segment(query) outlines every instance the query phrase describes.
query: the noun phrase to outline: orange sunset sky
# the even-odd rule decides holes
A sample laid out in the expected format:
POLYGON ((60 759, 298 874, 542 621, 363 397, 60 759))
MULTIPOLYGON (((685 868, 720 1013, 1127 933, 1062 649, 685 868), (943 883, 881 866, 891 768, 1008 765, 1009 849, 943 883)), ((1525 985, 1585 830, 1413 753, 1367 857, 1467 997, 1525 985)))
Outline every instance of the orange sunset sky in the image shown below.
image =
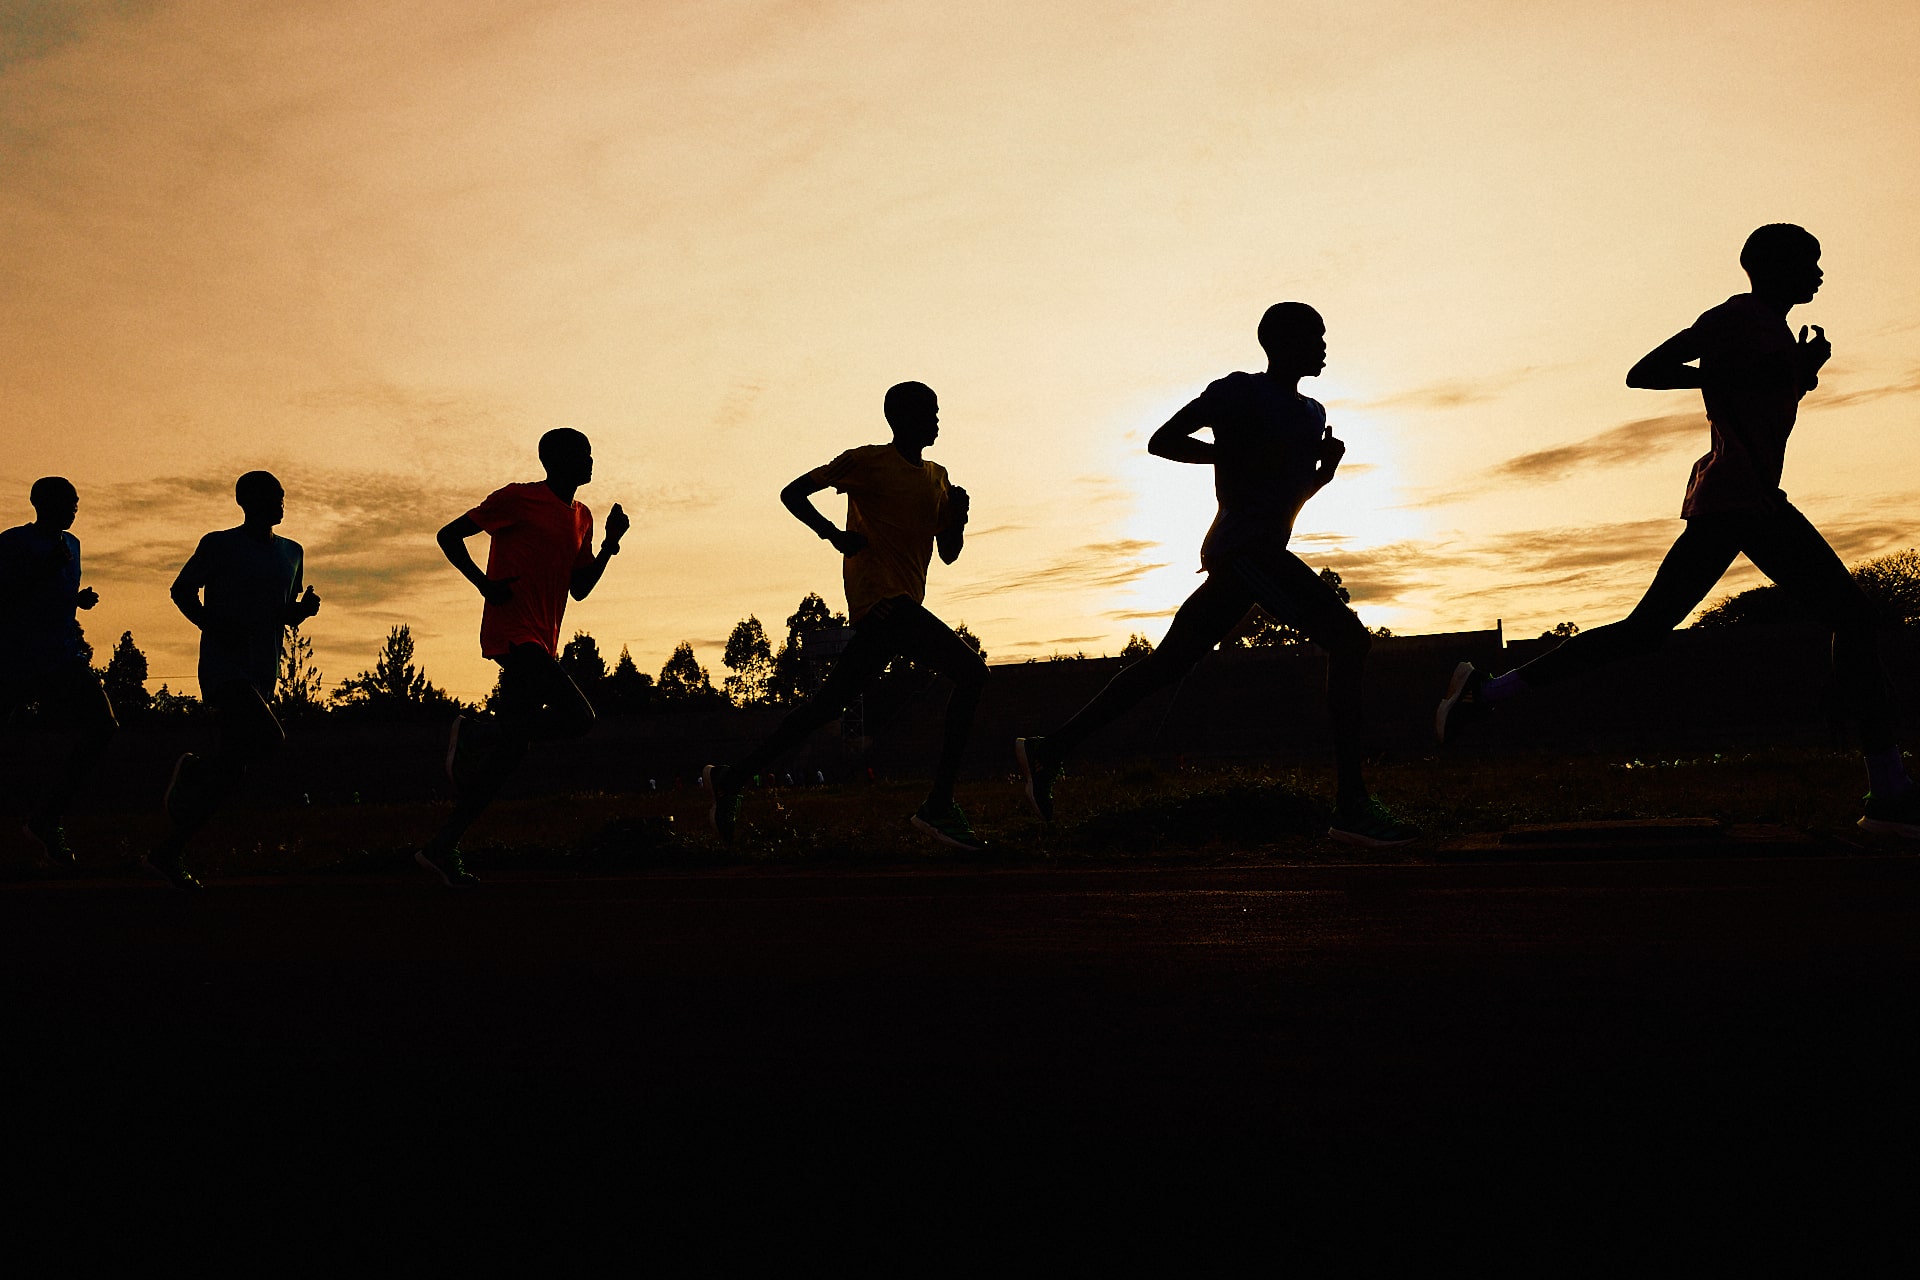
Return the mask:
MULTIPOLYGON (((1850 561, 1920 543, 1920 5, 1886 3, 1055 3, 300 1, 0 0, 0 523, 25 522, 29 481, 52 472, 76 481, 96 648, 131 628, 160 680, 193 690, 193 634, 165 590, 200 533, 237 523, 231 480, 254 466, 277 471, 324 610, 308 627, 329 682, 367 666, 389 625, 410 622, 431 678, 467 698, 493 683, 476 643, 480 601, 439 556, 431 532, 503 482, 538 478, 534 440, 558 424, 589 433, 600 465, 582 500, 635 517, 626 552, 568 621, 653 671, 683 638, 716 673, 728 629, 751 611, 773 632, 808 589, 840 604, 838 559, 778 506, 780 485, 850 445, 885 439, 881 392, 911 377, 941 393, 943 436, 931 452, 974 497, 967 554, 933 573, 928 606, 978 632, 996 662, 1158 637, 1193 576, 1211 505, 1210 474, 1146 456, 1149 431, 1215 376, 1262 365, 1252 328, 1270 301, 1309 300, 1329 320, 1328 372, 1307 384, 1351 448, 1339 480, 1306 507, 1295 550, 1343 573, 1364 620, 1400 631, 1607 622, 1635 599, 1673 535, 1688 466, 1707 444, 1696 394, 1631 392, 1621 378, 1638 356, 1744 285, 1735 254, 1753 225, 1797 220, 1823 239, 1827 287, 1792 319, 1825 325, 1837 353, 1790 446, 1785 487, 1850 561)), ((1743 560, 1726 591, 1756 580, 1743 560)))

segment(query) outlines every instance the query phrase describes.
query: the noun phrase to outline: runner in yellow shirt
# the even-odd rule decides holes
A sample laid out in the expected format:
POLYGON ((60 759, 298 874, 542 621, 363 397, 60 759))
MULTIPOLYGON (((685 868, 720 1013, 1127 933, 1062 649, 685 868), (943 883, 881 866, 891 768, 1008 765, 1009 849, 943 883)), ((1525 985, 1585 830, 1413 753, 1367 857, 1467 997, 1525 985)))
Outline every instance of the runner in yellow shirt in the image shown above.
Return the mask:
POLYGON ((883 408, 894 437, 890 444, 855 447, 788 484, 780 497, 790 512, 843 555, 843 577, 854 635, 817 694, 793 711, 760 747, 731 765, 707 765, 702 773, 712 799, 710 818, 717 836, 731 840, 744 782, 799 745, 817 729, 839 718, 851 701, 898 656, 929 668, 953 682, 943 744, 931 791, 911 821, 922 832, 952 847, 972 850, 980 847, 952 791, 987 671, 979 655, 923 606, 931 554, 937 544, 943 563, 953 564, 962 551, 969 506, 966 490, 950 485, 945 469, 921 456, 939 435, 936 393, 919 382, 904 382, 887 390, 883 408), (848 497, 847 528, 840 529, 814 506, 811 496, 831 487, 848 497))

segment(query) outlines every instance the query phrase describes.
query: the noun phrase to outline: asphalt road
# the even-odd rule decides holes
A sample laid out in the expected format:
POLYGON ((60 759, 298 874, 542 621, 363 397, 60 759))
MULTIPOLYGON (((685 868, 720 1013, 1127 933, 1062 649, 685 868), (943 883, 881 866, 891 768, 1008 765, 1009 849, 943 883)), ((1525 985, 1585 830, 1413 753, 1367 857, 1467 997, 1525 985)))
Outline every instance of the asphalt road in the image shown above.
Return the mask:
POLYGON ((10 1158, 100 1163, 131 1151, 263 1173, 306 1159, 392 1169, 431 1161, 467 1180, 565 1178, 594 1167, 651 1185, 879 1187, 983 1171, 1060 1187, 1130 1173, 1173 1181, 1235 1167, 1278 1181, 1384 1169, 1635 1169, 1678 1185, 1707 1170, 1854 1169, 1912 1150, 1920 1053, 1920 859, 1832 858, 1321 868, 653 875, 601 880, 504 879, 462 896, 417 879, 221 883, 197 899, 138 882, 0 886, 10 1158))

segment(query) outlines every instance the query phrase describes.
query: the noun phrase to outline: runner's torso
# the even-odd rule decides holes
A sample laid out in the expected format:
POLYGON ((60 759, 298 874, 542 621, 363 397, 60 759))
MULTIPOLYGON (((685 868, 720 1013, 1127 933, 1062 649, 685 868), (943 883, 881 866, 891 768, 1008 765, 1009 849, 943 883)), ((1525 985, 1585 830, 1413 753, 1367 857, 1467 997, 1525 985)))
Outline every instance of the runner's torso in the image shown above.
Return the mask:
POLYGON ((0 628, 0 669, 23 678, 37 676, 72 663, 82 656, 82 633, 77 618, 77 596, 81 578, 80 543, 71 532, 49 533, 31 523, 0 532, 0 606, 7 614, 0 628))
POLYGON ((1683 506, 1684 517, 1761 506, 1779 497, 1787 441, 1794 427, 1805 381, 1797 344, 1784 317, 1749 294, 1741 294, 1701 315, 1689 330, 1699 349, 1703 399, 1710 425, 1711 449, 1694 464, 1683 506))
POLYGON ((1207 567, 1248 548, 1284 549, 1301 508, 1315 490, 1320 441, 1326 425, 1325 407, 1264 375, 1236 372, 1211 384, 1200 398, 1214 437, 1214 475, 1219 511, 1201 547, 1202 566, 1207 567))

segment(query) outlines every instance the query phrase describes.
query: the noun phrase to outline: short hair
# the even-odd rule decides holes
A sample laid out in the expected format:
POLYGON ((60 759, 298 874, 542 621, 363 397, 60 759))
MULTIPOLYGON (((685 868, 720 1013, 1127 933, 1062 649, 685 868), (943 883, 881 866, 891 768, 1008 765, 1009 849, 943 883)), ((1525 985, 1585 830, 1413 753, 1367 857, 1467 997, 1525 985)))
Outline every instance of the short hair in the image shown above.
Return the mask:
POLYGON ((1324 327, 1324 320, 1312 306, 1294 301, 1284 301, 1270 306, 1262 316, 1257 329, 1257 337, 1262 348, 1271 354, 1281 342, 1302 332, 1324 327))
POLYGON ((934 391, 925 384, 917 381, 906 381, 890 387, 885 394, 883 405, 883 413, 890 426, 898 427, 903 419, 915 410, 937 405, 937 397, 934 391))
POLYGON ((58 476, 48 476, 35 480, 30 489, 30 504, 37 510, 61 501, 72 499, 77 500, 77 490, 66 478, 58 476))
POLYGON ((1774 223, 1760 226, 1747 237, 1739 257, 1741 267, 1750 273, 1756 268, 1818 256, 1820 252, 1819 241, 1800 225, 1789 223, 1774 223))
POLYGON ((261 499, 276 494, 284 496, 284 488, 272 473, 264 470, 256 470, 242 474, 235 483, 235 501, 245 510, 261 499))
POLYGON ((549 430, 540 437, 537 449, 538 456, 543 465, 551 466, 557 459, 568 454, 583 451, 590 452, 591 446, 588 437, 577 429, 563 427, 549 430))

